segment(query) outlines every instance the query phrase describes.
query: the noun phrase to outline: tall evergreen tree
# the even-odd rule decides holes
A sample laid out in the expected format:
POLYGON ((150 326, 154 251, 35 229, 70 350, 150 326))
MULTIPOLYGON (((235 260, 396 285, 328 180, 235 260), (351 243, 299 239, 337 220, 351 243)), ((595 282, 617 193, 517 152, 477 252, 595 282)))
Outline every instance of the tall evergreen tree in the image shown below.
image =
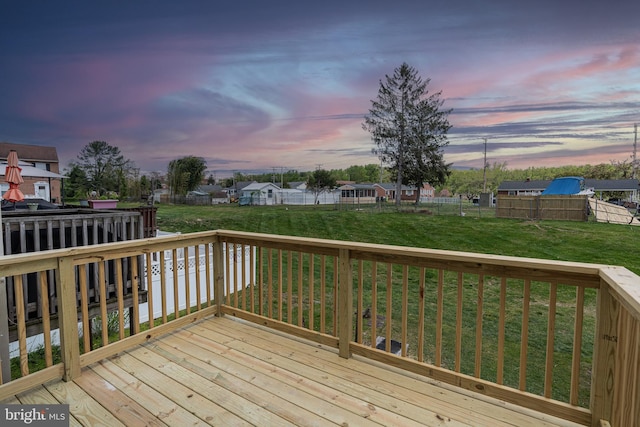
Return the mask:
POLYGON ((441 91, 430 95, 427 89, 430 79, 424 80, 419 76, 417 70, 404 62, 400 67, 396 68, 392 76, 385 75, 384 83, 381 79, 377 99, 371 101, 372 105, 363 123, 363 129, 370 133, 375 146, 372 151, 392 170, 396 178, 395 203, 400 206, 402 184, 415 185, 419 189, 425 181, 435 180, 439 183, 444 182, 449 173, 449 165, 443 162, 443 149, 448 143, 446 135, 451 126, 448 121, 448 115, 452 110, 441 110, 443 103, 440 99, 441 91))

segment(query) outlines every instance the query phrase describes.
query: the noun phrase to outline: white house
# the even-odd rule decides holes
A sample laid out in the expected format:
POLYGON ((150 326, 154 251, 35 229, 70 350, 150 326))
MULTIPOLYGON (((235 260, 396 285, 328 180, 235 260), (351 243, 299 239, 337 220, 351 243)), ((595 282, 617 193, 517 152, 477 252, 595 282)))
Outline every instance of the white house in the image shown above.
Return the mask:
POLYGON ((241 205, 273 205, 282 203, 282 196, 280 187, 272 183, 257 183, 253 183, 248 185, 240 190, 240 197, 239 201, 241 205))

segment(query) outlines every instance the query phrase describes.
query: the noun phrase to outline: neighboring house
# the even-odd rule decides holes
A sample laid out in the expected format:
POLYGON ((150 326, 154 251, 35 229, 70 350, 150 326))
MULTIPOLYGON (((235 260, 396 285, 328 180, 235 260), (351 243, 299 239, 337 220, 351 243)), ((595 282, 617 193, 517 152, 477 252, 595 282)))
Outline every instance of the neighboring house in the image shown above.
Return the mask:
POLYGON ((0 171, 0 192, 3 193, 8 190, 9 184, 4 181, 4 168, 8 155, 11 150, 15 150, 17 154, 22 170, 21 174, 24 181, 20 186, 20 190, 22 191, 26 198, 40 198, 55 203, 61 203, 62 185, 62 175, 60 175, 59 162, 56 147, 34 145, 18 144, 4 142, 0 142, 0 163, 4 164, 0 171))
POLYGON ((274 205, 282 202, 282 196, 280 187, 272 183, 260 183, 254 182, 241 189, 239 201, 241 205, 274 205))
POLYGON ((337 188, 340 192, 340 203, 374 203, 384 196, 384 190, 377 184, 363 184, 348 183, 337 188))
POLYGON ((222 187, 221 185, 215 184, 213 185, 207 184, 201 185, 195 190, 199 193, 209 196, 211 203, 212 204, 229 203, 229 197, 226 191, 222 187))
MULTIPOLYGON (((396 189, 396 183, 382 183, 380 184, 373 184, 379 188, 380 196, 384 197, 388 201, 395 201, 396 189)), ((402 185, 401 188, 401 196, 400 194, 401 201, 410 201, 414 202, 416 198, 416 187, 402 185)))
MULTIPOLYGON (((640 189, 640 182, 636 179, 607 180, 593 179, 584 179, 584 188, 591 189, 595 192, 597 197, 604 198, 603 193, 627 193, 630 201, 639 201, 638 193, 640 189)), ((540 195, 548 187, 552 180, 527 180, 525 181, 503 181, 498 188, 498 195, 540 195)))
POLYGON ((435 196, 435 188, 428 183, 425 183, 421 189, 420 190, 420 201, 428 201, 429 199, 433 199, 435 196))
POLYGON ((237 182, 234 182, 232 186, 224 189, 228 196, 231 201, 237 200, 242 194, 242 190, 247 186, 256 182, 257 181, 241 181, 237 182))
POLYGON ((527 180, 525 181, 503 181, 499 186, 497 191, 498 195, 511 195, 515 196, 526 195, 540 195, 552 181, 550 180, 527 180))
MULTIPOLYGON (((395 201, 396 187, 394 183, 364 183, 360 184, 350 183, 339 186, 340 196, 341 203, 374 203, 380 201, 395 201)), ((416 188, 404 185, 401 188, 401 201, 415 201, 416 197, 416 188)), ((434 197, 434 189, 429 184, 425 184, 420 192, 421 196, 421 200, 425 199, 429 197, 434 197)))

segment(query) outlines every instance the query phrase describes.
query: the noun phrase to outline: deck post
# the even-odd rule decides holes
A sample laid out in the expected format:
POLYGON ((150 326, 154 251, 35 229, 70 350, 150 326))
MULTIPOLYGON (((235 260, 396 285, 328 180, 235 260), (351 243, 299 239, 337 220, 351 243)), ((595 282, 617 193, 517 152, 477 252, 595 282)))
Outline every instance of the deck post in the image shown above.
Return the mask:
POLYGON ((214 284, 214 299, 216 307, 216 316, 221 317, 223 316, 222 306, 224 301, 224 255, 223 242, 221 241, 219 236, 216 236, 213 245, 213 262, 214 284))
POLYGON ((67 257, 58 257, 57 281, 58 313, 59 321, 61 352, 61 358, 64 365, 64 374, 63 379, 70 382, 81 374, 80 361, 79 340, 77 310, 76 282, 75 269, 71 259, 67 257))
POLYGON ((596 333, 594 345, 594 356, 593 360, 590 408, 592 415, 592 426, 598 426, 601 420, 611 420, 613 409, 616 351, 617 351, 617 331, 619 312, 619 302, 610 294, 609 285, 603 279, 598 291, 596 311, 596 333))
POLYGON ((339 347, 339 356, 345 358, 349 358, 351 353, 350 348, 351 338, 353 335, 352 331, 353 319, 353 285, 350 254, 348 249, 341 248, 339 252, 338 279, 338 306, 337 314, 339 347))

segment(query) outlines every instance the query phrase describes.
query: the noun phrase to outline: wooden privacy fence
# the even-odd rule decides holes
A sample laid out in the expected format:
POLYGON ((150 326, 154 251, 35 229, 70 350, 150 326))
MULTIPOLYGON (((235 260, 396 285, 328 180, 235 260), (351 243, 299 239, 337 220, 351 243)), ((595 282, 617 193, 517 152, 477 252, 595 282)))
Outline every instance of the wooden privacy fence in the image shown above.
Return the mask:
MULTIPOLYGON (((235 316, 336 348, 341 357, 362 356, 469 390, 586 425, 596 425, 602 418, 616 425, 632 425, 640 416, 640 302, 639 277, 622 267, 528 259, 218 230, 10 257, 0 260, 2 273, 18 282, 23 274, 53 272, 58 278, 61 346, 59 363, 50 344, 44 344, 47 369, 32 373, 28 363, 33 356, 26 350, 23 316, 18 316, 21 378, 0 387, 0 399, 42 382, 59 377, 71 379, 79 375, 82 367, 210 314, 235 316), (148 270, 154 259, 172 258, 171 270, 159 263, 160 288, 148 286, 149 292, 160 292, 160 299, 149 296, 148 322, 139 322, 139 307, 129 320, 124 317, 119 293, 114 334, 104 333, 109 327, 103 322, 98 346, 89 345, 87 334, 93 334, 88 316, 86 294, 77 299, 89 266, 97 263, 101 285, 107 262, 114 262, 117 289, 123 289, 122 261, 143 258, 145 267, 130 261, 134 290, 151 281, 148 270), (179 251, 207 261, 198 269, 190 262, 178 263, 179 251), (183 281, 178 279, 178 268, 186 270, 183 281), (83 314, 78 328, 76 313, 79 308, 83 314)), ((102 323, 110 314, 101 301, 102 323)))
POLYGON ((588 217, 588 199, 586 195, 513 196, 503 195, 498 195, 495 214, 497 218, 510 218, 540 220, 556 220, 587 221, 588 217))

